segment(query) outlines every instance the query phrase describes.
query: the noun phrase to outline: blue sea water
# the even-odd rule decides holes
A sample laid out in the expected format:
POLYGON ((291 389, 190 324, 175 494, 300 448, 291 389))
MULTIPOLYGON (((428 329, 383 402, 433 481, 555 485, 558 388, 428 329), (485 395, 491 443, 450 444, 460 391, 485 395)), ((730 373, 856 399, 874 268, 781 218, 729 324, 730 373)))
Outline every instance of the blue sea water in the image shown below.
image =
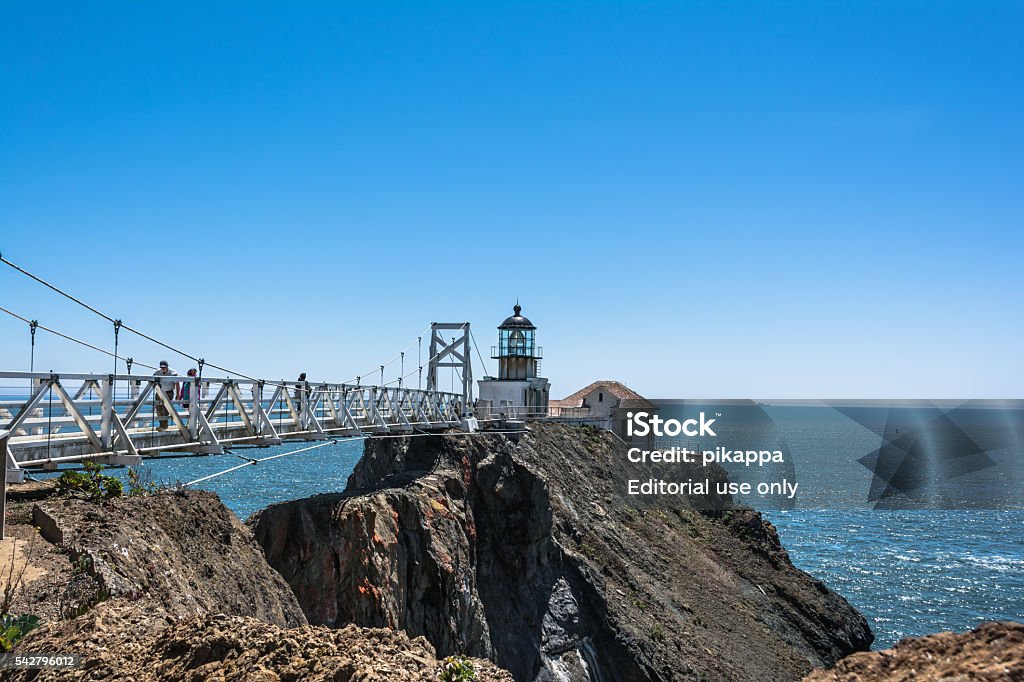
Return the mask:
POLYGON ((839 510, 780 510, 765 514, 777 528, 794 564, 816 577, 843 596, 866 616, 876 637, 874 648, 886 648, 905 636, 917 636, 945 630, 965 631, 984 621, 1004 619, 1024 622, 1024 510, 839 510))
POLYGON ((1018 401, 1010 401, 999 407, 968 402, 957 405, 836 403, 813 405, 717 404, 676 404, 671 407, 685 417, 704 411, 717 415, 718 434, 713 445, 738 449, 778 449, 784 453, 786 463, 765 468, 727 465, 732 480, 756 482, 784 477, 801 485, 796 499, 751 497, 741 500, 763 511, 776 526, 794 564, 841 594, 866 616, 876 636, 875 648, 886 648, 905 636, 918 636, 942 630, 967 630, 988 619, 1024 620, 1024 413, 1018 401))
MULTIPOLYGON (((243 520, 271 504, 323 493, 339 492, 344 489, 349 475, 362 454, 362 441, 329 443, 317 449, 242 468, 227 474, 199 484, 193 487, 218 493, 225 505, 243 520)), ((208 476, 245 463, 243 459, 232 454, 227 455, 145 460, 143 468, 157 483, 185 483, 208 476)), ((234 449, 238 455, 257 459, 290 452, 311 445, 300 442, 266 448, 234 449)))

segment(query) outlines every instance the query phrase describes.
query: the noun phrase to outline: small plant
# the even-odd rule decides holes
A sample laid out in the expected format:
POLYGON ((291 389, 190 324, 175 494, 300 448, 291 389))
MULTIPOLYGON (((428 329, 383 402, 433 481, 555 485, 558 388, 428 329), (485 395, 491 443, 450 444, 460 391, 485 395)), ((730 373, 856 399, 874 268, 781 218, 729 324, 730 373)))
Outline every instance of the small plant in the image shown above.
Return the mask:
POLYGON ((442 682, 469 682, 477 680, 476 672, 471 661, 464 656, 450 656, 444 659, 438 678, 442 682))
POLYGON ((124 494, 123 483, 118 478, 102 474, 103 466, 93 461, 88 461, 84 463, 85 472, 67 471, 61 474, 56 483, 56 487, 59 494, 83 494, 90 502, 99 503, 124 494))
POLYGON ((77 559, 72 562, 72 575, 77 575, 91 572, 92 568, 92 557, 86 554, 82 554, 77 559))
POLYGON ((160 487, 153 478, 152 470, 143 468, 139 466, 132 466, 127 469, 128 489, 128 496, 135 497, 149 495, 159 492, 160 487))
POLYGON ((663 627, 661 623, 656 623, 652 628, 650 633, 651 639, 658 642, 662 642, 666 640, 666 635, 663 627))
POLYGON ((60 605, 60 609, 61 617, 66 620, 71 620, 85 614, 96 605, 110 598, 110 593, 101 588, 81 602, 71 601, 60 605))
POLYGON ((99 603, 107 600, 111 598, 111 592, 103 588, 99 588, 92 592, 79 595, 61 597, 60 603, 58 604, 61 619, 67 621, 71 621, 75 619, 79 616, 89 612, 89 609, 99 603))
POLYGON ((39 625, 39 619, 37 616, 26 614, 18 616, 7 615, 0 615, 0 649, 4 652, 9 652, 22 637, 39 625))
POLYGON ((96 575, 92 557, 84 554, 72 561, 72 571, 70 580, 58 600, 58 611, 63 619, 70 620, 83 615, 96 605, 110 598, 110 592, 98 579, 96 575))

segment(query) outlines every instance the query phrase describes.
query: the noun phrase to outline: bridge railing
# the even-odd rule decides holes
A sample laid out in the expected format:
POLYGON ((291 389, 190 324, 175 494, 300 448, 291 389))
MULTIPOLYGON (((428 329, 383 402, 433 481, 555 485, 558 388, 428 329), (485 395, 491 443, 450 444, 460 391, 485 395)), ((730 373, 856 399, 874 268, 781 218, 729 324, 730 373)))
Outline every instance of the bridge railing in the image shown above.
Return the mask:
POLYGON ((476 409, 476 415, 480 420, 485 421, 508 419, 523 420, 582 421, 592 421, 599 418, 593 416, 589 407, 572 407, 552 406, 544 407, 504 404, 497 406, 479 404, 476 409))
POLYGON ((271 445, 290 439, 320 440, 332 437, 444 428, 459 425, 462 415, 461 396, 451 393, 392 387, 181 376, 0 372, 0 428, 9 431, 9 458, 22 466, 52 468, 61 463, 99 457, 113 463, 130 463, 142 456, 167 451, 210 453, 222 452, 225 445, 236 443, 271 445))

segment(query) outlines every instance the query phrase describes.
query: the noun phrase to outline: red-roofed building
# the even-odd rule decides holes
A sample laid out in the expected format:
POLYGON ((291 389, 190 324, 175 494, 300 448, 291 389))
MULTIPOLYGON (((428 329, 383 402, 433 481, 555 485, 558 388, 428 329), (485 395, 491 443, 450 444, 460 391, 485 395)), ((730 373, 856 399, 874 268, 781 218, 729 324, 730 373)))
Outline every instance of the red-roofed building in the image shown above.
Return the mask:
POLYGON ((612 431, 625 440, 627 415, 630 412, 645 411, 652 415, 658 411, 658 407, 653 403, 620 382, 612 380, 598 380, 563 399, 550 401, 551 413, 552 417, 565 416, 587 417, 587 421, 612 431))

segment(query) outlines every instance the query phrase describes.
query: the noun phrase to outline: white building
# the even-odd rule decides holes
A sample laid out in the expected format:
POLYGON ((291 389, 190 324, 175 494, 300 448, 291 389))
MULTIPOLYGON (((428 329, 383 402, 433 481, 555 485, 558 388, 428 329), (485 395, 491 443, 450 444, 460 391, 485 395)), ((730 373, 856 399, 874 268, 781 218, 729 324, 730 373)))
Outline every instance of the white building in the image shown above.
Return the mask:
POLYGON ((536 346, 536 328, 531 321, 521 314, 521 305, 514 305, 514 314, 504 320, 498 328, 499 334, 498 345, 492 347, 491 357, 498 360, 498 377, 486 376, 479 381, 479 400, 477 404, 477 415, 483 418, 502 415, 509 418, 546 414, 548 406, 550 385, 547 379, 539 376, 543 348, 536 346))
POLYGON ((569 417, 583 420, 611 431, 628 441, 626 430, 627 413, 635 411, 646 411, 650 413, 657 413, 659 409, 655 404, 620 382, 611 380, 598 380, 562 400, 550 400, 550 409, 553 416, 569 417))

